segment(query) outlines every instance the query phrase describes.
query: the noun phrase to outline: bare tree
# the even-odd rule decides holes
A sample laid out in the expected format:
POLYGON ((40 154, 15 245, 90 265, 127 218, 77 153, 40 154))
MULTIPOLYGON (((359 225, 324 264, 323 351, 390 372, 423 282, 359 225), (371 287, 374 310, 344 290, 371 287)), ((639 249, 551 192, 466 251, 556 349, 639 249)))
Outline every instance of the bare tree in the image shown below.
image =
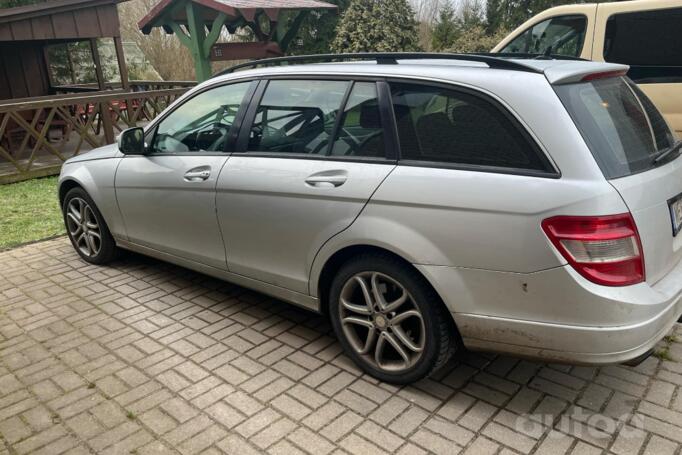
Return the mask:
POLYGON ((422 23, 432 24, 436 19, 439 11, 442 5, 451 0, 412 0, 411 2, 418 22, 422 23))
POLYGON ((418 40, 421 48, 427 51, 431 50, 431 40, 432 28, 442 4, 451 0, 410 0, 415 13, 415 17, 418 24, 418 40))
POLYGON ((432 35, 434 26, 442 9, 449 6, 455 13, 457 23, 464 27, 477 25, 483 23, 485 16, 485 0, 411 0, 419 26, 418 30, 419 36, 419 41, 422 48, 426 50, 432 50, 432 35))
POLYGON ((195 80, 194 65, 189 49, 183 46, 175 35, 168 35, 160 28, 154 28, 149 35, 144 35, 139 29, 137 24, 155 4, 158 0, 134 0, 118 4, 120 20, 122 40, 135 42, 155 69, 164 80, 195 80))

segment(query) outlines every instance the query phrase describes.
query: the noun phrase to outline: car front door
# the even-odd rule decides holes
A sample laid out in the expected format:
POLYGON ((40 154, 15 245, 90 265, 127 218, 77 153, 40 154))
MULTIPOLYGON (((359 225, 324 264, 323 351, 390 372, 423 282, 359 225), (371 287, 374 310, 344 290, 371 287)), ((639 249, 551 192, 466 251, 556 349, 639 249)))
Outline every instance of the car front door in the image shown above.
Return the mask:
POLYGON ((231 156, 219 178, 217 186, 217 211, 227 251, 228 267, 231 272, 307 295, 310 268, 316 254, 326 241, 350 225, 359 214, 374 191, 395 167, 395 149, 391 142, 391 135, 385 134, 388 118, 380 113, 382 105, 390 112, 388 102, 384 102, 388 89, 372 81, 282 79, 261 82, 242 128, 236 153, 231 156))
POLYGON ((505 38, 494 48, 493 52, 516 54, 542 54, 547 53, 572 57, 590 58, 591 54, 593 33, 592 32, 596 9, 595 5, 571 5, 570 9, 564 8, 561 13, 552 9, 535 16, 520 27, 520 31, 512 33, 505 38))
POLYGON ((193 96, 177 107, 160 121, 149 134, 150 140, 147 155, 127 155, 121 161, 115 177, 116 194, 129 242, 191 261, 226 270, 225 251, 216 216, 215 199, 215 186, 221 170, 228 159, 227 146, 230 141, 234 142, 236 131, 235 120, 247 104, 252 82, 241 82, 207 89, 193 96))

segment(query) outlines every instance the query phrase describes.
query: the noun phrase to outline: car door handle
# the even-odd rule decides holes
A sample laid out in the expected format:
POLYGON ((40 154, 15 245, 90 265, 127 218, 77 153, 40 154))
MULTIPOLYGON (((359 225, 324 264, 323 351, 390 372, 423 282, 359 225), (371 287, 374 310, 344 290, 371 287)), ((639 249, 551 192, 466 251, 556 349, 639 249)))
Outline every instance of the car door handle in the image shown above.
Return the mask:
POLYGON ((347 179, 347 175, 343 174, 315 174, 306 178, 305 183, 311 186, 321 188, 339 187, 345 183, 347 179))
POLYGON ((210 176, 210 169, 204 169, 194 169, 187 171, 184 175, 184 180, 190 182, 196 182, 203 181, 207 180, 210 176))

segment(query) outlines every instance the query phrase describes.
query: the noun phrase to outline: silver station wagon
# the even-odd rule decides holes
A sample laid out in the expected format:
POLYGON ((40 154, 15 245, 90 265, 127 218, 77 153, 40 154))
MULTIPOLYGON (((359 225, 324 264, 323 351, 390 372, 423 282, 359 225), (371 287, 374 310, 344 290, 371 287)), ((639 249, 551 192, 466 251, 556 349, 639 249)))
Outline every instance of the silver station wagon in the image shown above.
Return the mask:
POLYGON ((460 350, 483 350, 552 361, 587 364, 634 363, 646 357, 681 315, 682 288, 682 148, 656 107, 625 75, 628 66, 551 58, 498 58, 487 55, 416 54, 365 54, 271 59, 239 66, 192 89, 146 127, 126 130, 117 143, 68 160, 61 171, 59 195, 69 236, 78 254, 89 263, 105 264, 124 248, 187 267, 328 315, 345 352, 366 372, 384 381, 407 383, 429 375, 460 350))

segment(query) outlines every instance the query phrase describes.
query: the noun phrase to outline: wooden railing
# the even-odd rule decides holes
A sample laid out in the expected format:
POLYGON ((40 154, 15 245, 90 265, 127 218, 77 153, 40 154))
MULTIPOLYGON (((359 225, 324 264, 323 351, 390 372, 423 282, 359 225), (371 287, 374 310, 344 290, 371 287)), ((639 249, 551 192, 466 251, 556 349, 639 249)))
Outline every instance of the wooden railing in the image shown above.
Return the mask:
MULTIPOLYGON (((144 80, 135 80, 129 82, 130 91, 135 91, 162 90, 176 88, 188 88, 197 84, 193 81, 166 81, 144 80)), ((89 83, 87 84, 73 84, 54 86, 51 90, 58 94, 99 92, 99 87, 97 83, 89 83)), ((107 90, 118 90, 122 89, 121 83, 105 83, 107 90)))
MULTIPOLYGON (((138 91, 126 91, 116 90, 86 94, 76 94, 72 93, 38 98, 0 101, 0 184, 13 182, 58 173, 62 162, 68 158, 103 145, 113 143, 117 134, 127 128, 146 124, 164 110, 169 104, 186 91, 188 86, 138 91)), ((157 88, 161 83, 144 81, 135 87, 131 82, 131 89, 140 90, 143 86, 157 88)))
POLYGON ((175 88, 188 88, 197 84, 193 81, 152 81, 136 80, 129 82, 130 89, 134 91, 159 90, 175 88))

